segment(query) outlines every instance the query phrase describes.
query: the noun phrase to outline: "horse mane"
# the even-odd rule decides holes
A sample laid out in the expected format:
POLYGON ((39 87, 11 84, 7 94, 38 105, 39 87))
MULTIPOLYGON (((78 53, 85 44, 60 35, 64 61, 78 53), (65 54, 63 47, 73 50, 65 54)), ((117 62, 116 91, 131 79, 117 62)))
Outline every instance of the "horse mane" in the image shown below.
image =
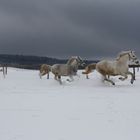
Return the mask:
POLYGON ((119 53, 116 59, 118 61, 120 58, 121 57, 132 52, 131 50, 127 51, 123 51, 119 53))
POLYGON ((76 58, 76 56, 73 56, 68 60, 67 65, 70 65, 76 58))

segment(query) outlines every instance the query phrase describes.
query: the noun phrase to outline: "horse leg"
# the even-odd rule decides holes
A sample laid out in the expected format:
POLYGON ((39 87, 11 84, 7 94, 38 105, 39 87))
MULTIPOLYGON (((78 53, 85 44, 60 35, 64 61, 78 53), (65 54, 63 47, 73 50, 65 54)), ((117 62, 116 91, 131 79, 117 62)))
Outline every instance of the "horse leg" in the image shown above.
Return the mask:
POLYGON ((39 75, 40 79, 42 79, 42 74, 40 72, 39 75))
POLYGON ((72 75, 69 76, 71 80, 70 82, 74 81, 74 79, 72 75))
POLYGON ((88 74, 86 74, 86 79, 89 79, 88 74))
POLYGON ((125 77, 119 77, 119 80, 123 81, 127 79, 128 78, 127 74, 123 74, 121 75, 125 77))
POLYGON ((58 75, 58 80, 61 85, 62 85, 61 77, 62 76, 58 75))
POLYGON ((121 75, 125 77, 119 77, 119 79, 123 81, 129 77, 126 75, 131 75, 131 84, 133 84, 135 77, 134 79, 134 74, 132 72, 128 71, 127 74, 123 74, 121 75))
POLYGON ((76 73, 76 75, 79 79, 80 77, 80 75, 76 73))
POLYGON ((88 70, 86 74, 86 79, 90 79, 89 78, 88 74, 92 72, 91 70, 88 70))
POLYGON ((47 73, 44 71, 40 71, 39 75, 40 77, 40 79, 42 79, 42 75, 43 76, 47 73))
POLYGON ((92 72, 88 70, 84 71, 86 72, 82 72, 82 74, 86 74, 86 79, 89 79, 88 74, 92 72))
POLYGON ((6 74, 7 76, 7 66, 5 67, 6 71, 5 70, 6 74))
POLYGON ((134 75, 132 72, 128 71, 127 73, 120 74, 125 77, 119 77, 119 79, 123 81, 127 79, 129 77, 126 75, 131 75, 131 84, 133 84, 134 80, 135 80, 134 75))
POLYGON ((49 73, 48 71, 47 78, 48 80, 49 78, 49 73))
MULTIPOLYGON (((108 79, 105 75, 104 77, 104 81, 108 81, 109 82, 113 85, 115 85, 115 84, 112 80, 108 79)), ((108 74, 108 76, 109 76, 109 75, 108 74)))
POLYGON ((69 77, 71 78, 66 80, 70 82, 74 81, 73 76, 70 75, 69 77))
POLYGON ((132 72, 128 71, 128 73, 126 74, 131 75, 131 83, 132 85, 135 79, 134 74, 132 72))
POLYGON ((55 74, 54 79, 57 80, 57 74, 55 74))
MULTIPOLYGON (((75 72, 75 77, 76 75, 79 79, 80 78, 80 74, 76 73, 75 72)), ((72 75, 73 75, 73 74, 72 73, 72 75)))

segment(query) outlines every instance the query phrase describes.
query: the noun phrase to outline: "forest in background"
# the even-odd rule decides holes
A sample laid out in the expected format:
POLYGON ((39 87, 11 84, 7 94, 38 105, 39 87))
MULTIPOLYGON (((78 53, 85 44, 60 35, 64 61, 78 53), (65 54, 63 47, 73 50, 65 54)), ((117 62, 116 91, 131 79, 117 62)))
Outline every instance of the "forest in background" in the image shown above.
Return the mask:
MULTIPOLYGON (((3 65, 7 65, 9 67, 23 68, 26 69, 39 69, 41 65, 42 64, 46 64, 50 65, 57 64, 65 64, 67 61, 67 59, 60 59, 48 57, 33 56, 19 55, 14 55, 4 54, 0 54, 0 64, 3 65)), ((99 61, 97 60, 84 60, 87 65, 90 63, 95 63, 99 61)), ((82 70, 82 67, 81 68, 82 70)))

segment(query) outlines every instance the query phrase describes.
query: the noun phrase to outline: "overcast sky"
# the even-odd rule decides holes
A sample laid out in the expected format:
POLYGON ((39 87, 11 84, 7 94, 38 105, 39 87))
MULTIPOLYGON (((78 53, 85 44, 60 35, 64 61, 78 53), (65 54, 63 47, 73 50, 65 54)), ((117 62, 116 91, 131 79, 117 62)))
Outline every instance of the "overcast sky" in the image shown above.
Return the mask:
POLYGON ((0 54, 22 54, 29 55, 48 56, 60 58, 66 58, 72 55, 79 55, 84 58, 94 58, 115 57, 120 51, 125 50, 135 50, 137 55, 140 55, 140 0, 0 0, 0 54))

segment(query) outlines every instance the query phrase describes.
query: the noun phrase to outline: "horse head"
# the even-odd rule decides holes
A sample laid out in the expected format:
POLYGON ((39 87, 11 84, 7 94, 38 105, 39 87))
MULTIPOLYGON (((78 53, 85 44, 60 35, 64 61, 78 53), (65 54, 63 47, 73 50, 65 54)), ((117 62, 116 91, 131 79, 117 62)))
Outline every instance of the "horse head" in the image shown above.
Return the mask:
POLYGON ((80 56, 76 56, 78 57, 76 58, 78 62, 79 66, 83 66, 81 67, 85 66, 85 62, 83 60, 80 56))
POLYGON ((73 56, 68 60, 67 64, 70 65, 84 66, 85 64, 81 57, 79 56, 73 56))
POLYGON ((137 57, 134 52, 135 51, 130 51, 132 50, 128 51, 123 51, 120 53, 119 54, 116 60, 118 60, 116 61, 120 60, 121 57, 128 55, 129 62, 130 60, 134 61, 137 61, 137 57))
POLYGON ((135 62, 138 61, 137 56, 136 56, 134 51, 130 51, 129 55, 131 60, 135 62))

